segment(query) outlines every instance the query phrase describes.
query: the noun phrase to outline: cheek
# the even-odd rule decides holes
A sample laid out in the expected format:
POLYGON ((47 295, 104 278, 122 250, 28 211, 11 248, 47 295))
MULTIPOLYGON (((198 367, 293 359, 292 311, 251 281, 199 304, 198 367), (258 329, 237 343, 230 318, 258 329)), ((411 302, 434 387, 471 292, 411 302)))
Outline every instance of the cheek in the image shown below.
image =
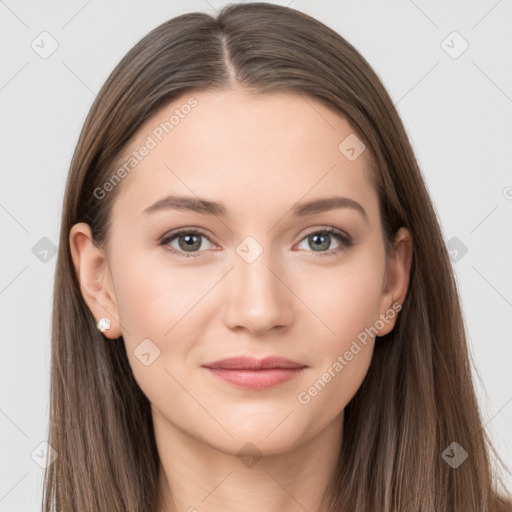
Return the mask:
POLYGON ((297 395, 297 400, 301 406, 317 412, 319 422, 324 424, 332 420, 347 405, 359 388, 366 375, 371 361, 375 339, 375 324, 379 317, 379 307, 384 269, 384 256, 380 259, 374 256, 379 252, 368 251, 354 259, 354 264, 343 266, 323 277, 318 273, 315 279, 316 287, 302 290, 305 301, 323 322, 325 334, 316 337, 315 350, 314 370, 306 384, 297 395))
POLYGON ((313 376, 303 389, 299 391, 296 398, 302 413, 306 416, 314 417, 316 428, 321 429, 334 420, 344 409, 358 391, 368 371, 372 356, 374 341, 371 339, 365 343, 357 341, 348 344, 336 354, 333 354, 319 372, 313 376))
POLYGON ((165 330, 170 328, 169 323, 171 319, 172 303, 174 301, 172 289, 165 292, 161 288, 161 283, 156 275, 146 265, 134 266, 132 272, 127 264, 127 272, 121 279, 120 285, 116 286, 117 301, 120 319, 123 325, 123 334, 126 342, 133 344, 144 338, 151 338, 157 340, 165 330))
POLYGON ((136 381, 151 403, 162 405, 169 401, 169 397, 179 397, 182 393, 180 385, 171 377, 175 375, 180 383, 187 378, 187 370, 183 364, 192 342, 190 320, 194 318, 194 304, 198 301, 193 290, 183 293, 187 288, 179 273, 148 262, 144 256, 135 253, 124 259, 122 265, 118 266, 118 273, 116 277, 116 293, 119 317, 122 324, 123 336, 128 359, 136 381), (175 370, 178 362, 179 371, 175 370))
POLYGON ((136 376, 149 373, 141 369, 140 353, 150 353, 151 359, 156 355, 149 374, 155 378, 156 369, 182 372, 183 377, 193 366, 188 367, 188 359, 193 351, 205 322, 205 310, 212 311, 213 307, 207 292, 218 282, 218 275, 206 266, 202 269, 180 268, 167 264, 165 259, 154 252, 154 256, 139 252, 134 251, 122 258, 122 263, 116 266, 115 283, 118 312, 122 325, 124 339, 129 359, 136 376))
MULTIPOLYGON (((126 332, 125 340, 134 343, 144 338, 154 338, 156 343, 160 343, 163 338, 197 301, 200 293, 204 293, 204 279, 196 273, 177 268, 167 263, 162 248, 152 248, 145 250, 137 250, 119 247, 116 256, 116 262, 114 275, 116 296, 120 319, 126 332)), ((134 241, 132 247, 136 245, 141 242, 134 241)))
POLYGON ((326 342, 326 347, 335 347, 339 350, 343 350, 345 344, 357 336, 367 328, 371 327, 379 317, 379 307, 381 299, 384 262, 374 256, 370 250, 365 253, 359 253, 337 268, 322 269, 317 272, 309 272, 309 277, 299 278, 297 282, 297 294, 317 319, 318 328, 317 335, 326 342))
POLYGON ((140 347, 145 347, 140 343, 145 343, 146 347, 153 357, 162 351, 162 340, 165 333, 169 331, 179 319, 180 302, 179 291, 182 287, 178 280, 169 279, 163 269, 153 263, 144 251, 126 250, 118 246, 117 258, 113 274, 118 312, 128 356, 135 370, 139 364, 135 358, 140 347))
POLYGON ((375 290, 375 283, 371 281, 351 279, 346 280, 345 285, 332 290, 329 299, 325 298, 323 311, 325 322, 334 333, 329 332, 325 335, 318 338, 315 344, 315 363, 307 381, 297 394, 296 399, 305 414, 314 415, 316 424, 325 426, 341 413, 359 389, 366 375, 371 362, 375 339, 375 332, 372 327, 377 319, 378 296, 375 290))

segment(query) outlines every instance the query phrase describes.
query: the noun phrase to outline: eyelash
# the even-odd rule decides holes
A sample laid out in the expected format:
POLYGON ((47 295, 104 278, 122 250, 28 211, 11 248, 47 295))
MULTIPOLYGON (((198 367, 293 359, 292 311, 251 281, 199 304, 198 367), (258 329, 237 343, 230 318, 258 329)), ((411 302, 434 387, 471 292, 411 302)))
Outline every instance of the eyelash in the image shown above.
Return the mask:
MULTIPOLYGON (((324 228, 326 229, 315 230, 308 233, 299 241, 301 242, 308 237, 315 234, 325 234, 334 235, 340 242, 340 246, 334 249, 318 252, 313 256, 330 256, 335 254, 342 250, 352 247, 354 243, 350 236, 335 228, 324 228)), ((199 251, 195 253, 188 253, 171 248, 168 244, 182 234, 200 235, 212 243, 209 237, 204 233, 195 229, 182 229, 177 231, 166 234, 160 239, 159 244, 172 253, 184 258, 197 257, 204 251, 199 251)))

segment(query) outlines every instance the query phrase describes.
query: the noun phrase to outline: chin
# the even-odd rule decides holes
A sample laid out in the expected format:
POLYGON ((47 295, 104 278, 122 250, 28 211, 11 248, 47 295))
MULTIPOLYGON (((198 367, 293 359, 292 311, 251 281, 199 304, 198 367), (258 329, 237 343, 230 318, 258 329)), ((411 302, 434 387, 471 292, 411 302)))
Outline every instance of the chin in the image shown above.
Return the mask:
POLYGON ((256 459, 264 457, 283 454, 292 450, 301 444, 302 440, 298 434, 296 438, 287 431, 284 436, 271 435, 267 438, 258 433, 256 428, 254 431, 250 430, 246 434, 240 434, 232 439, 225 439, 221 443, 219 439, 211 439, 208 443, 211 447, 227 454, 239 457, 243 463, 250 459, 245 465, 249 467, 251 458, 256 459))

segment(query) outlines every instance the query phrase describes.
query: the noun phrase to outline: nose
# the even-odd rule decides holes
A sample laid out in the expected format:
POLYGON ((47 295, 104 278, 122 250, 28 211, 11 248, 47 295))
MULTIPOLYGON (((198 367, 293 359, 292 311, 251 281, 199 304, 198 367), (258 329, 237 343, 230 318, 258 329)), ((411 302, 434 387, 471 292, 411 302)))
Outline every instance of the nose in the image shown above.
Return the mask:
POLYGON ((287 280, 281 265, 271 261, 270 252, 265 251, 253 262, 248 262, 236 255, 233 269, 229 274, 228 279, 225 284, 226 294, 224 320, 228 327, 235 330, 246 330, 254 335, 262 335, 272 330, 283 330, 291 325, 293 318, 292 302, 293 293, 288 287, 287 280))

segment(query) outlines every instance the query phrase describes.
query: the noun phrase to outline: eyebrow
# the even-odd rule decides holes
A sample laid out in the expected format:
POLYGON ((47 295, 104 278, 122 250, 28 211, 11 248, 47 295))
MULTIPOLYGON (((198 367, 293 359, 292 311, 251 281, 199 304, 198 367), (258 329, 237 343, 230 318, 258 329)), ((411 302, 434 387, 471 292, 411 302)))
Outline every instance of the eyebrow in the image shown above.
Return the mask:
MULTIPOLYGON (((226 208, 220 203, 203 199, 183 196, 178 196, 172 195, 159 200, 152 205, 144 209, 142 213, 147 215, 159 211, 171 209, 190 211, 207 215, 212 215, 218 217, 226 217, 227 213, 226 208)), ((322 198, 296 204, 291 210, 293 215, 299 217, 311 215, 339 208, 350 208, 358 211, 366 222, 368 222, 368 216, 364 208, 357 202, 349 198, 340 196, 332 196, 334 197, 322 198)))

